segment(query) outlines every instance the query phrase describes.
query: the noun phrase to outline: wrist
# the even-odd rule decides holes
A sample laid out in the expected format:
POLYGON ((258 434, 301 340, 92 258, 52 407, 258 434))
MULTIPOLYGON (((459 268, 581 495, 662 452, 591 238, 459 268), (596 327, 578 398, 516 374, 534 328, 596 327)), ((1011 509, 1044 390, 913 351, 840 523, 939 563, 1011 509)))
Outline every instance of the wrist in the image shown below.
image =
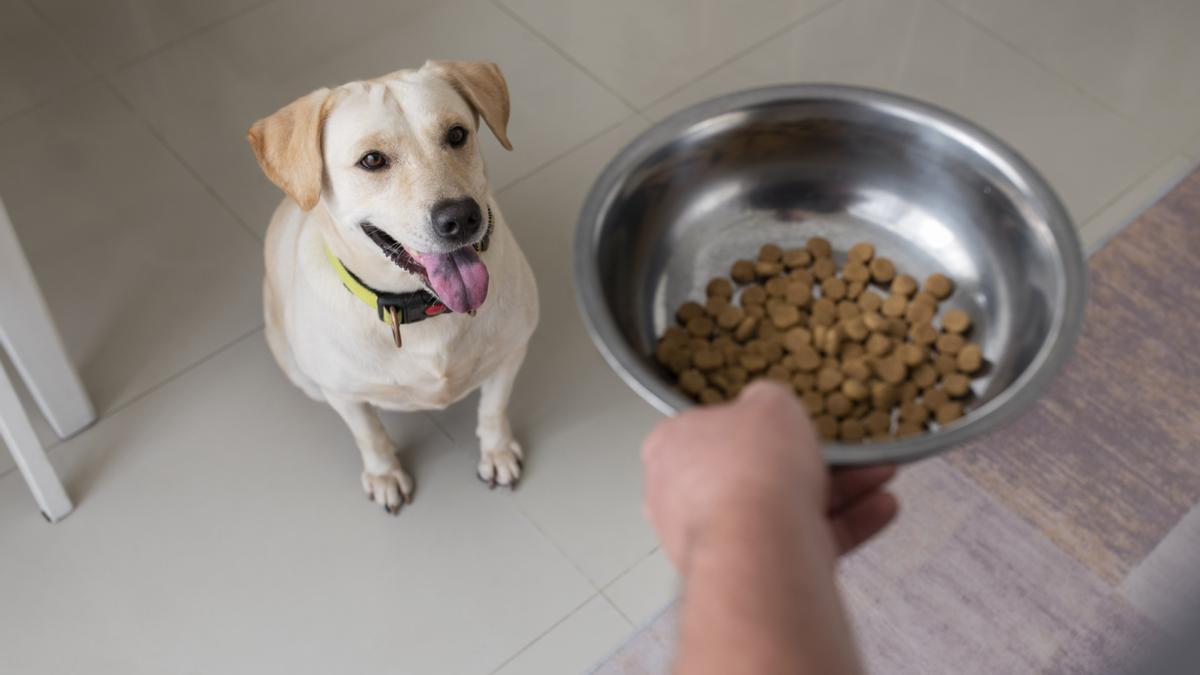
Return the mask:
POLYGON ((689 535, 682 563, 682 572, 685 577, 697 566, 707 567, 735 564, 738 559, 756 557, 807 543, 832 552, 832 542, 827 542, 827 528, 822 528, 821 515, 804 508, 803 500, 797 495, 787 498, 772 498, 757 493, 718 508, 714 517, 689 535))

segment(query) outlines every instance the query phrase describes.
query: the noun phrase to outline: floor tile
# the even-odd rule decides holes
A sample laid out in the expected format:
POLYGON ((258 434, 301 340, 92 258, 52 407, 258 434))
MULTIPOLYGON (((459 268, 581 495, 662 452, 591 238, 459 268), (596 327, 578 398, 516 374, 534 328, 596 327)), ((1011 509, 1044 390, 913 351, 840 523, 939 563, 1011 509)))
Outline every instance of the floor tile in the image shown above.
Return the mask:
POLYGON ((613 603, 635 626, 642 627, 657 617, 678 597, 680 580, 673 566, 663 551, 657 548, 651 553, 604 589, 604 593, 613 603))
POLYGON ((473 475, 474 462, 451 445, 422 414, 402 416, 407 462, 419 485, 416 500, 395 518, 364 500, 359 483, 360 460, 344 425, 328 407, 309 400, 283 378, 258 332, 54 451, 52 459, 79 506, 63 523, 49 527, 31 506, 17 474, 0 479, 0 537, 7 553, 0 560, 0 597, 21 612, 0 613, 0 670, 17 673, 342 672, 488 673, 584 602, 595 590, 519 512, 509 495, 482 489, 473 475))
POLYGON ((1195 638, 1185 635, 1186 628, 1195 624, 1189 622, 1200 605, 1200 583, 1195 574, 1196 561, 1200 559, 1200 502, 1179 520, 1179 522, 1147 556, 1133 568, 1120 585, 1122 595, 1166 631, 1182 637, 1195 638))
POLYGON ((32 267, 70 355, 99 413, 109 412, 261 325, 261 244, 241 227, 108 90, 97 84, 62 95, 44 105, 0 124, 0 189, 32 267))
POLYGON ((21 0, 0 0, 0 120, 41 102, 48 97, 88 78, 87 69, 57 36, 55 31, 48 26, 21 0))
POLYGON ((1047 67, 1083 87, 1089 93, 1137 123, 1143 129, 1171 146, 1200 131, 1200 43, 1194 38, 1200 26, 1200 4, 1191 0, 1146 0, 1138 3, 1124 0, 1061 0, 1054 2, 1023 0, 996 2, 988 0, 948 0, 953 5, 1047 67))
POLYGON ((896 524, 844 561, 839 577, 869 672, 930 675, 944 673, 1122 672, 1134 645, 1159 633, 1133 608, 1083 566, 1055 546, 1034 527, 1001 506, 941 460, 935 459, 902 470, 895 489, 903 506, 896 524))
POLYGON ((1176 154, 1171 156, 1166 162, 1139 181, 1106 206, 1095 216, 1083 224, 1081 235, 1085 249, 1089 254, 1098 250, 1114 235, 1157 201, 1195 168, 1198 160, 1176 154))
POLYGON ((645 106, 778 31, 828 5, 830 0, 767 0, 755 3, 752 12, 740 4, 713 0, 695 1, 681 0, 648 3, 632 0, 593 2, 586 0, 500 0, 503 4, 638 108, 645 106))
POLYGON ((599 594, 497 671, 495 675, 568 675, 586 673, 616 645, 628 635, 633 627, 599 594))
MULTIPOLYGON (((498 200, 538 278, 541 309, 540 323, 515 387, 509 415, 516 435, 526 451, 526 470, 516 496, 522 508, 597 585, 602 586, 654 549, 655 539, 641 512, 640 440, 660 416, 612 373, 588 338, 575 302, 571 272, 571 242, 577 214, 596 174, 611 157, 646 124, 632 117, 623 124, 499 194, 498 200)), ((475 397, 433 417, 460 443, 475 451, 475 397)))
POLYGON ((1195 161, 1200 162, 1200 132, 1186 143, 1184 149, 1195 161))
POLYGON ((657 119, 688 104, 734 90, 763 85, 798 82, 835 82, 879 88, 926 100, 962 114, 1014 145, 1052 182, 1078 223, 1084 222, 1112 198, 1165 159, 1168 151, 1149 144, 1131 124, 956 14, 933 0, 847 0, 746 54, 651 108, 648 114, 657 119))
POLYGON ((29 0, 36 8, 72 46, 88 58, 93 65, 106 70, 125 64, 156 49, 269 0, 207 0, 203 2, 192 2, 188 0, 58 0, 29 0))
POLYGON ((315 88, 376 76, 404 67, 418 67, 428 58, 488 59, 499 63, 508 80, 512 102, 509 136, 516 150, 508 154, 486 133, 485 152, 494 186, 502 187, 619 121, 630 110, 494 5, 483 0, 459 0, 441 3, 430 0, 351 0, 337 4, 321 0, 279 0, 168 49, 116 75, 117 85, 159 132, 249 226, 263 232, 281 193, 264 178, 244 138, 249 124, 315 88))
POLYGON ((672 0, 665 2, 612 1, 607 2, 536 0, 499 0, 519 16, 639 109, 654 101, 789 25, 829 5, 829 0, 769 0, 757 2, 751 12, 737 2, 672 0))

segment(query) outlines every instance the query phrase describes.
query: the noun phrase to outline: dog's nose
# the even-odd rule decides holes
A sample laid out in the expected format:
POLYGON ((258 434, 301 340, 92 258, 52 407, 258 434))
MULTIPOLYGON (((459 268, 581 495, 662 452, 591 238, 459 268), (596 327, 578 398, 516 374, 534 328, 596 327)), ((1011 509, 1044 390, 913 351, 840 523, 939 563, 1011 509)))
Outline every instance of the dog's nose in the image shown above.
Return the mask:
POLYGON ((482 221, 480 205, 473 199, 469 198, 454 199, 444 200, 435 204, 431 211, 433 229, 438 236, 458 241, 467 241, 478 233, 482 221))

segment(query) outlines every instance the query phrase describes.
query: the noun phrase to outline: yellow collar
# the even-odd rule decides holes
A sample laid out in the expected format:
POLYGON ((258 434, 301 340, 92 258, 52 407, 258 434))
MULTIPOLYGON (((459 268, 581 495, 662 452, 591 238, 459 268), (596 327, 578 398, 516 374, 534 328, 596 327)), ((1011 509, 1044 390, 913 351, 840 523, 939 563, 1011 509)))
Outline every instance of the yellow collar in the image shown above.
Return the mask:
MULTIPOLYGON (((389 324, 397 347, 401 347, 400 325, 417 322, 452 311, 431 292, 425 289, 402 293, 393 293, 375 290, 364 283, 351 271, 347 268, 326 244, 324 248, 327 259, 345 288, 366 305, 375 310, 379 319, 389 324)), ((494 226, 494 218, 489 204, 487 229, 483 238, 476 246, 477 251, 482 252, 488 249, 494 226)))

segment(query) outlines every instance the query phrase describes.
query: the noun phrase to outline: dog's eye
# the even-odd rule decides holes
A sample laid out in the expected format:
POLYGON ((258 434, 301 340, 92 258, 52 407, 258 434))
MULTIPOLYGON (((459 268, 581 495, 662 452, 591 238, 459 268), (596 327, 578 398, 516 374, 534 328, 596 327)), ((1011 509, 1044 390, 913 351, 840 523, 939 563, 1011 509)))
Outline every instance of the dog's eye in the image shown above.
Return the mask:
POLYGON ((365 154, 360 160, 358 164, 362 168, 369 171, 377 171, 387 166, 388 162, 387 157, 380 152, 376 151, 372 151, 365 154))
POLYGON ((452 147, 457 148, 462 146, 466 141, 468 134, 467 130, 460 125, 455 125, 448 130, 446 136, 446 142, 452 147))

